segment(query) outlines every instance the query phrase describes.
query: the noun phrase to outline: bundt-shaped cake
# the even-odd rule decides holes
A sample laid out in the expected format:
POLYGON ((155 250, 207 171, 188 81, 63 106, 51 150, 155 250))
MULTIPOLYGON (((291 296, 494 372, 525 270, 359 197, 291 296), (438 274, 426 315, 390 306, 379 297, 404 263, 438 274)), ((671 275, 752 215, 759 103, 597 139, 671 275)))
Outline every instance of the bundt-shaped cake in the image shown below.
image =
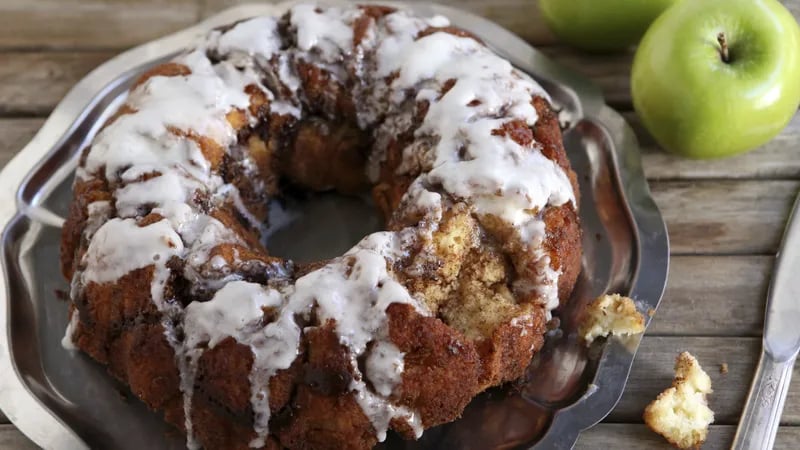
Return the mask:
POLYGON ((569 296, 580 267, 580 231, 577 214, 576 181, 564 151, 557 118, 543 89, 467 32, 450 26, 444 17, 423 18, 382 6, 323 7, 296 5, 281 18, 257 17, 213 31, 193 49, 148 71, 131 87, 128 99, 80 156, 71 208, 62 234, 62 272, 71 282, 71 319, 65 340, 103 364, 149 406, 186 433, 189 448, 371 448, 392 430, 407 438, 419 437, 424 429, 456 419, 473 396, 488 388, 519 378, 541 344, 550 312, 569 296), (330 260, 303 264, 270 255, 264 245, 274 208, 286 187, 312 192, 332 190, 346 195, 370 191, 386 230, 369 235, 343 255, 330 260))

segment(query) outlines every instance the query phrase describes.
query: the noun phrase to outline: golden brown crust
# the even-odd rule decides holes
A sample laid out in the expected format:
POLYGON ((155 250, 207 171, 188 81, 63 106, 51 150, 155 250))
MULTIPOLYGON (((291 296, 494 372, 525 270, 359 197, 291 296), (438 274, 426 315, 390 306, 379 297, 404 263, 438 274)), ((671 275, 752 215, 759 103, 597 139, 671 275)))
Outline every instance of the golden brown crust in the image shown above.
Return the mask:
POLYGON ((349 358, 345 347, 340 344, 332 321, 321 326, 309 329, 305 334, 307 352, 302 371, 301 379, 291 405, 291 419, 288 424, 279 428, 278 434, 281 444, 288 448, 309 449, 337 449, 341 448, 364 449, 372 448, 377 441, 372 424, 364 414, 349 388, 352 377, 349 358))
POLYGON ((556 162, 565 172, 568 176, 572 184, 577 203, 580 204, 580 192, 576 174, 571 168, 564 146, 558 116, 546 99, 537 95, 532 101, 538 116, 537 121, 533 128, 533 137, 540 146, 542 153, 549 159, 556 162))
POLYGON ((404 369, 402 382, 394 394, 401 404, 411 407, 419 413, 426 428, 450 421, 459 415, 471 398, 481 390, 479 382, 481 374, 480 357, 472 342, 437 318, 420 316, 410 305, 394 304, 388 308, 390 335, 392 340, 404 354, 404 369), (456 384, 459 388, 453 389, 456 384))
POLYGON ((128 383, 133 393, 145 401, 150 408, 157 410, 165 409, 169 404, 182 401, 179 389, 179 377, 177 369, 174 364, 174 353, 164 335, 164 330, 161 324, 140 323, 124 330, 119 337, 111 341, 109 347, 109 371, 119 379, 128 383))
POLYGON ((544 219, 547 233, 544 245, 551 259, 551 267, 560 271, 558 283, 558 290, 559 298, 562 304, 568 300, 581 270, 581 244, 582 234, 578 215, 573 206, 568 204, 549 208, 544 212, 544 219))
POLYGON ((61 273, 68 280, 72 278, 76 266, 82 255, 78 253, 86 246, 82 241, 82 237, 88 215, 87 210, 89 204, 100 201, 111 201, 112 197, 105 182, 99 179, 93 179, 89 181, 77 180, 73 187, 73 199, 70 204, 65 223, 62 229, 60 248, 61 273))

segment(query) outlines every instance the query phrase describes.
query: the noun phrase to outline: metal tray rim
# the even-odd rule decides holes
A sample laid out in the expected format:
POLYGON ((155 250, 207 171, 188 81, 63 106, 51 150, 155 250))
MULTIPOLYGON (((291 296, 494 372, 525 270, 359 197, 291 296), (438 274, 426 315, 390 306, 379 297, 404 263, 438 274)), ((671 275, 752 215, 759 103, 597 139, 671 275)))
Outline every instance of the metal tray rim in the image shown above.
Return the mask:
MULTIPOLYGON (((649 307, 656 309, 665 289, 669 262, 669 244, 665 223, 651 195, 642 169, 638 143, 631 129, 620 115, 605 105, 600 90, 582 77, 551 62, 522 39, 488 20, 452 7, 435 4, 402 5, 422 13, 439 14, 473 23, 504 43, 501 52, 524 70, 531 72, 532 60, 537 62, 536 71, 554 73, 573 90, 580 106, 578 119, 590 120, 602 124, 614 146, 613 156, 617 179, 640 238, 636 277, 629 295, 636 299, 646 299, 649 307)), ((191 27, 126 51, 97 67, 73 87, 57 106, 37 134, 0 172, 0 226, 5 234, 12 221, 20 215, 35 217, 41 222, 58 225, 58 221, 37 207, 38 197, 26 204, 19 196, 20 189, 63 137, 68 135, 115 80, 133 68, 184 47, 187 41, 210 28, 250 16, 283 12, 295 0, 276 4, 244 4, 227 9, 191 27), (99 93, 95 86, 106 86, 99 93)), ((0 279, 0 406, 12 423, 37 444, 45 448, 86 448, 86 444, 28 390, 14 364, 8 346, 10 339, 10 302, 8 284, 8 269, 2 261, 3 269, 0 279)), ((608 340, 604 348, 594 382, 599 388, 588 392, 574 404, 557 412, 547 431, 533 448, 572 448, 581 431, 602 420, 615 406, 622 394, 641 337, 625 345, 615 340, 608 340)), ((64 177, 73 168, 69 166, 61 169, 64 177)), ((383 4, 401 5, 394 1, 377 1, 383 4)), ((343 3, 337 0, 324 3, 343 3)))

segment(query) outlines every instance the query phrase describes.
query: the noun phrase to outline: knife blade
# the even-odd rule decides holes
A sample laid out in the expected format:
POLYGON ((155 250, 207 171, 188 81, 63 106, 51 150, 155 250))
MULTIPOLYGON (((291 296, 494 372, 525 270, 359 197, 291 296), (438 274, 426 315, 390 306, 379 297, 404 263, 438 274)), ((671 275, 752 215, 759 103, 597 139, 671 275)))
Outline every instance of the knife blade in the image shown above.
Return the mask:
POLYGON ((800 210, 800 196, 798 196, 787 224, 779 251, 777 255, 768 293, 761 356, 739 424, 732 449, 772 449, 788 389, 794 364, 800 349, 800 210))

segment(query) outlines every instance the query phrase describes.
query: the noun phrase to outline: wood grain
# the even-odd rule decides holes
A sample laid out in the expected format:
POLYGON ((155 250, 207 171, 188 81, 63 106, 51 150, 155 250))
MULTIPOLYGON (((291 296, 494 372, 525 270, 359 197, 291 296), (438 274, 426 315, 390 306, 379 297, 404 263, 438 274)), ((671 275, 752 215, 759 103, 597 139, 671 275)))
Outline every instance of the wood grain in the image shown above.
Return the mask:
POLYGON ((14 118, 10 119, 0 119, 0 168, 4 167, 7 162, 20 150, 25 146, 43 124, 44 120, 36 118, 14 118))
POLYGON ((26 0, 0 2, 0 47, 18 49, 70 49, 125 48, 157 38, 197 22, 199 18, 199 6, 197 0, 26 0))
MULTIPOLYGON (((600 424, 582 433, 575 447, 576 450, 591 450, 604 449, 615 450, 619 449, 632 450, 665 450, 674 449, 665 440, 642 425, 628 424, 600 424)), ((730 448, 736 430, 734 426, 724 425, 711 425, 707 439, 702 450, 726 450, 730 448)), ((795 450, 800 447, 800 427, 781 427, 777 435, 774 450, 795 450)))
MULTIPOLYGON (((660 337, 646 335, 638 351, 625 392, 617 407, 607 418, 607 422, 624 423, 640 423, 644 407, 671 384, 675 357, 682 351, 688 351, 694 355, 711 378, 714 392, 710 397, 710 406, 715 412, 716 424, 737 424, 760 352, 761 338, 679 337, 660 337), (721 374, 719 368, 722 363, 728 363, 728 374, 721 374)), ((785 406, 781 423, 789 425, 800 425, 800 377, 800 368, 796 368, 785 406)), ((705 315, 702 311, 697 311, 695 322, 697 328, 704 327, 705 315)))
POLYGON ((664 336, 686 335, 697 336, 760 336, 762 332, 766 294, 774 258, 770 256, 676 256, 671 258, 668 284, 659 308, 647 331, 649 336, 659 335, 664 336), (697 322, 698 316, 703 317, 702 327, 697 322))
POLYGON ((0 52, 0 115, 8 116, 19 115, 28 115, 45 116, 51 111, 69 89, 94 68, 111 57, 114 53, 104 52, 60 52, 56 53, 36 52, 0 52))
POLYGON ((616 108, 623 109, 631 109, 630 78, 630 71, 633 52, 629 51, 607 54, 592 54, 573 49, 562 45, 542 46, 537 48, 551 59, 581 75, 593 81, 603 92, 606 102, 616 108))
MULTIPOLYGON (((627 450, 669 450, 673 448, 659 436, 640 424, 608 424, 602 423, 582 433, 574 449, 579 450, 594 450, 602 448, 614 450, 623 448, 627 450)), ((703 447, 704 450, 721 450, 729 448, 735 433, 735 427, 730 425, 711 425, 706 443, 703 447)), ((37 449, 35 445, 17 430, 8 425, 0 425, 0 448, 6 448, 18 450, 37 449)), ((800 447, 800 427, 784 426, 779 429, 776 439, 774 450, 794 450, 800 447)))
POLYGON ((754 151, 732 157, 712 160, 697 160, 679 157, 666 153, 659 148, 634 112, 625 112, 624 116, 636 133, 642 147, 643 164, 647 177, 652 180, 679 179, 721 178, 732 179, 757 178, 763 179, 772 178, 796 179, 800 178, 800 161, 798 145, 800 141, 800 114, 796 114, 784 130, 776 137, 754 151))
MULTIPOLYGON (((643 425, 637 424, 612 424, 602 423, 582 432, 575 447, 576 450, 595 450, 601 448, 614 450, 618 449, 635 450, 669 450, 673 448, 666 441, 643 425)), ((703 450, 719 450, 728 449, 736 432, 736 427, 729 425, 711 425, 703 450)), ((19 450, 37 449, 36 445, 11 425, 0 425, 0 448, 19 450)), ((788 426, 778 428, 778 434, 775 440, 775 450, 794 450, 800 447, 800 427, 788 426)))
POLYGON ((650 187, 666 221, 673 254, 771 254, 776 252, 792 205, 800 187, 800 182, 792 180, 699 180, 695 181, 658 181, 650 183, 650 187))
MULTIPOLYGON (((602 423, 582 433, 575 447, 576 450, 616 449, 637 450, 668 450, 672 448, 659 436, 640 424, 610 424, 602 423)), ((735 433, 735 427, 730 425, 711 425, 706 443, 703 447, 704 450, 721 450, 729 448, 735 433)), ((18 450, 37 449, 34 444, 11 425, 0 425, 0 448, 18 450)), ((800 447, 800 427, 784 426, 779 429, 776 439, 774 450, 794 450, 800 447)))
POLYGON ((25 450, 31 450, 39 448, 31 441, 21 433, 12 425, 0 425, 0 449, 25 450))

